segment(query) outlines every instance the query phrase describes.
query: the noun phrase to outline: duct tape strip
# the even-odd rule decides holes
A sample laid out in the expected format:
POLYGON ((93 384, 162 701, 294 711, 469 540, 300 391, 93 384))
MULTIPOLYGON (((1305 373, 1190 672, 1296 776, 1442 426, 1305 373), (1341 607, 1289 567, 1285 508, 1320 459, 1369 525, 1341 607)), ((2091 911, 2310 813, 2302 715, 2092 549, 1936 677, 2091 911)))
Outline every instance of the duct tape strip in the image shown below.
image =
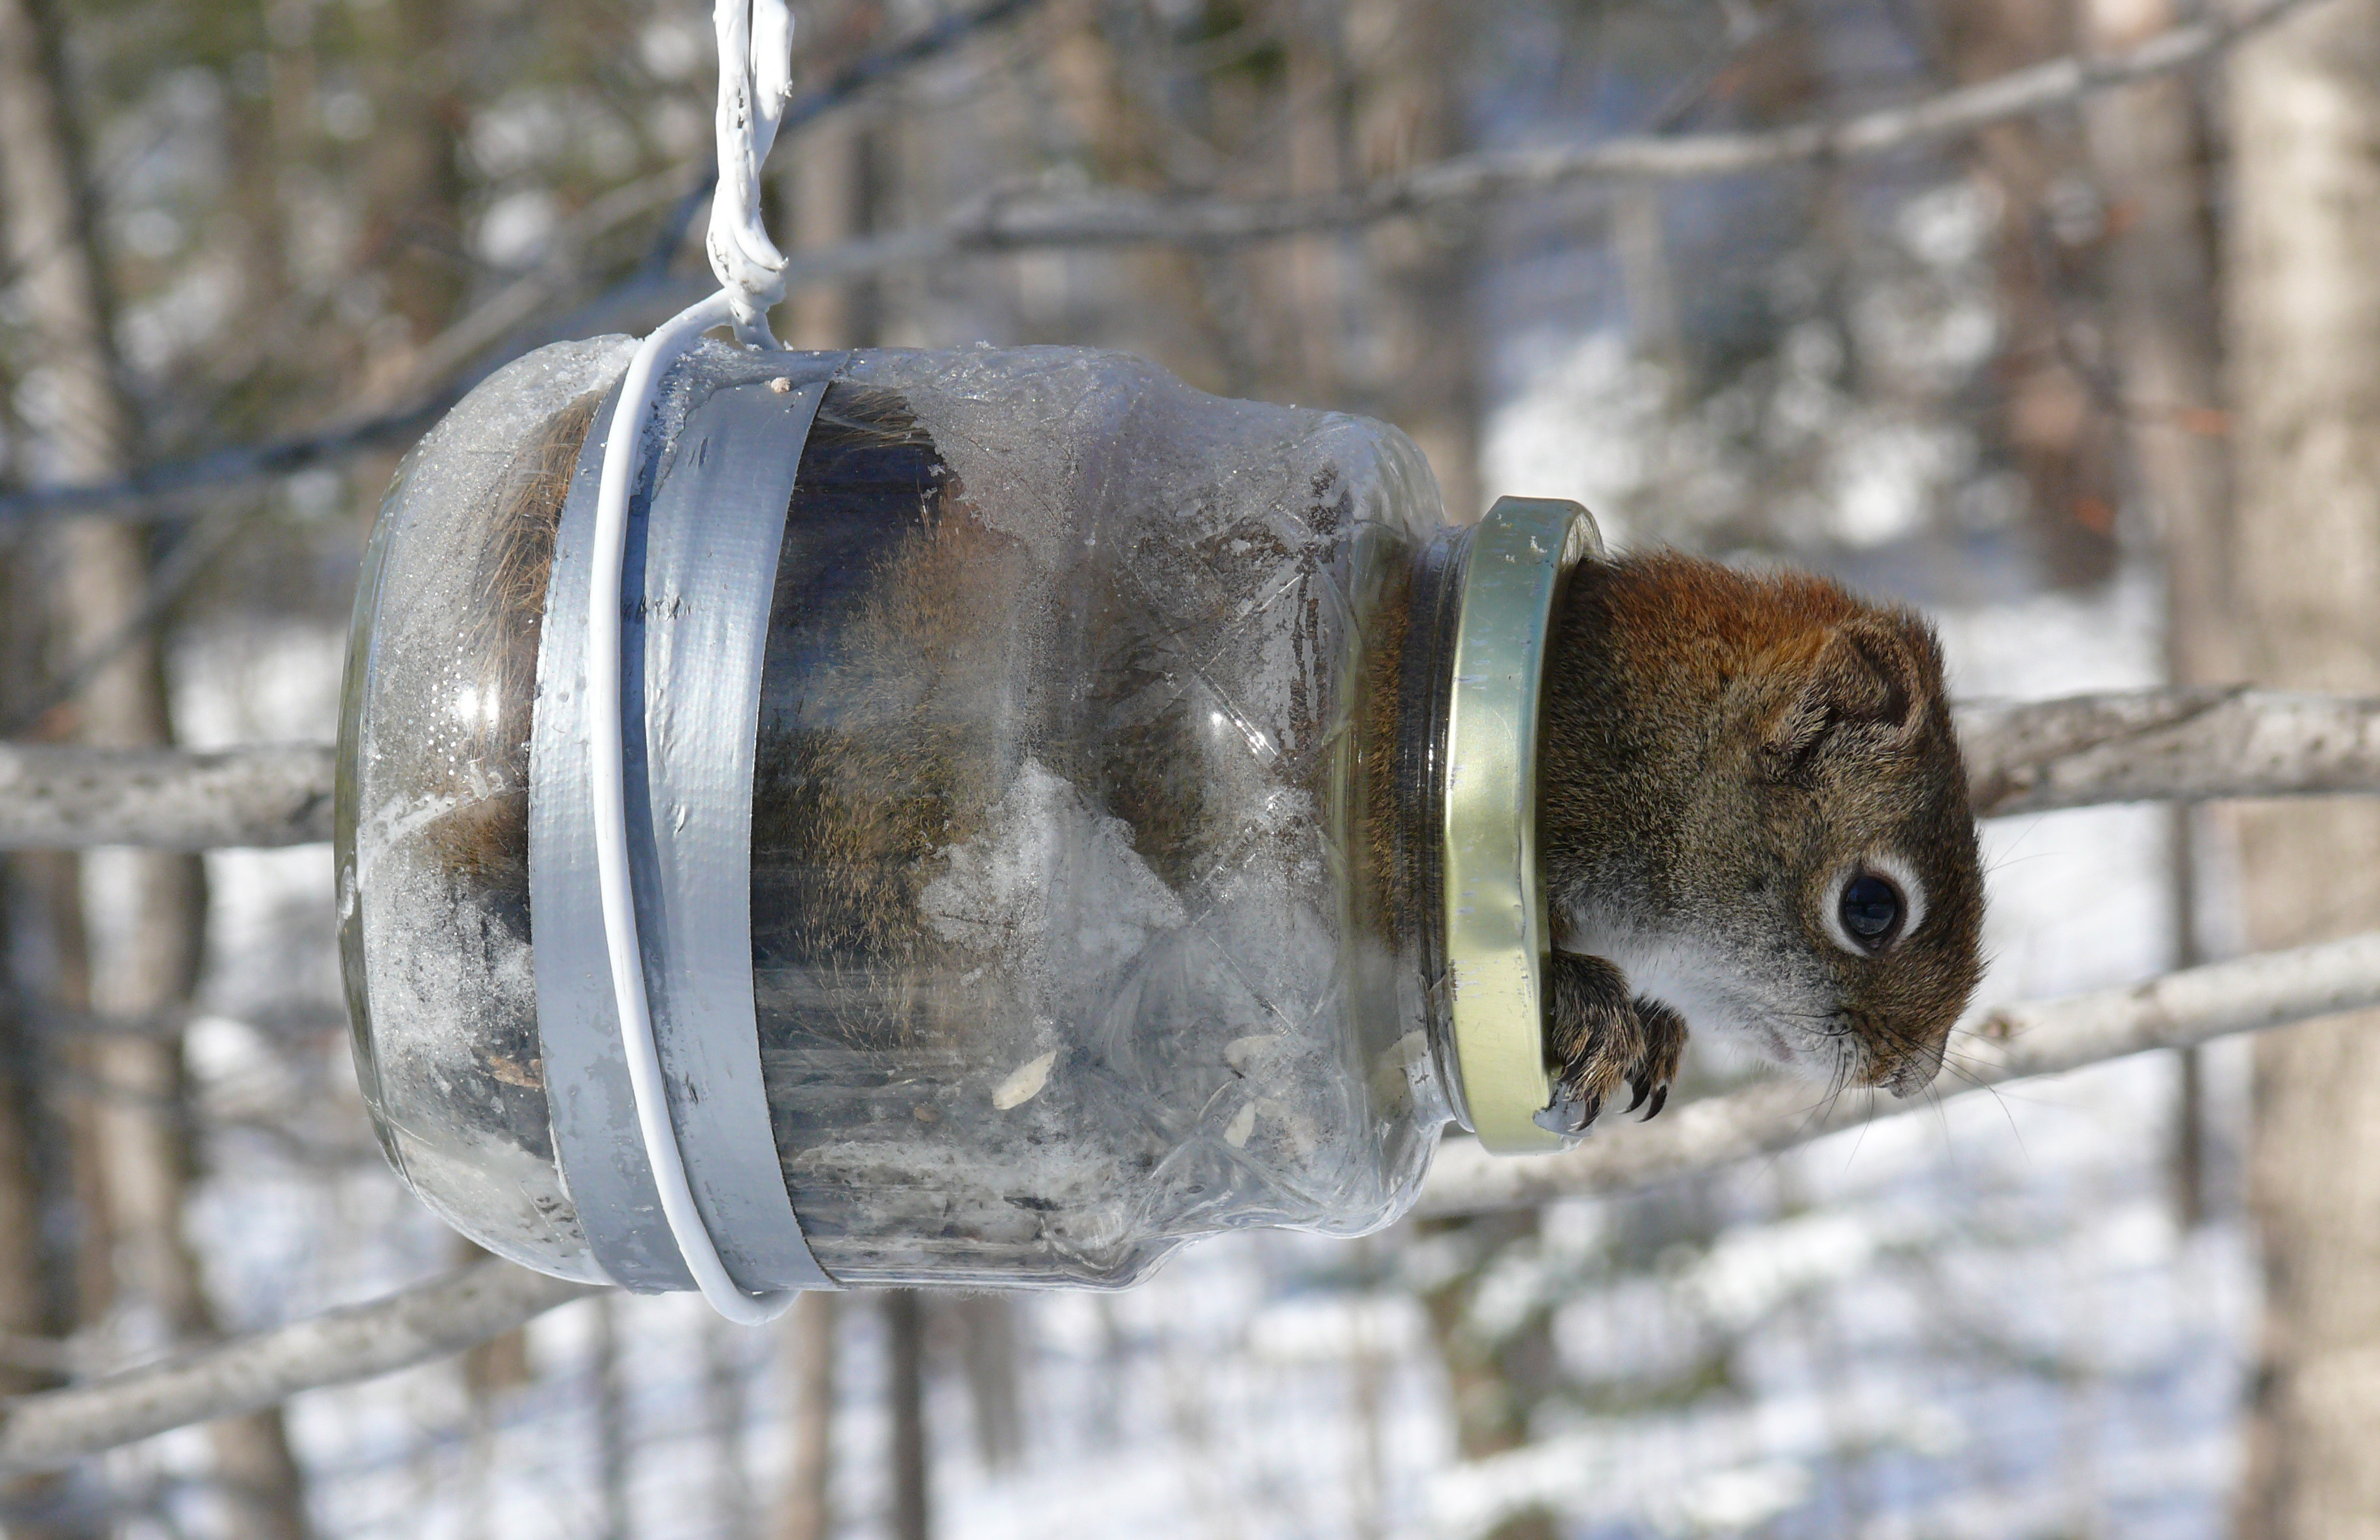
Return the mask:
POLYGON ((827 385, 821 379, 781 394, 763 382, 718 389, 690 415, 668 458, 640 529, 633 523, 622 591, 643 598, 623 609, 623 702, 643 702, 624 711, 625 798, 632 882, 658 1053, 673 1122, 695 1203, 730 1275, 745 1291, 834 1287, 806 1245, 782 1176, 762 1082, 755 1010, 751 939, 750 855, 755 737, 762 665, 780 551, 801 449, 827 385))
POLYGON ((619 397, 616 387, 589 428, 559 521, 543 623, 531 748, 529 851, 533 956, 541 1056, 555 1154, 589 1250, 601 1271, 618 1285, 640 1291, 692 1289, 695 1281, 677 1254, 639 1138, 613 996, 596 870, 594 817, 587 748, 591 730, 585 664, 592 527, 605 443, 619 397))
MULTIPOLYGON (((778 554, 802 446, 838 355, 737 356, 727 368, 684 368, 671 386, 694 401, 670 449, 653 457, 633 500, 624 589, 622 705, 630 858, 645 975, 673 1122, 696 1204, 729 1272, 747 1290, 836 1287, 808 1251, 779 1171, 759 1070, 749 943, 751 775, 759 678, 778 554)), ((616 1283, 644 1292, 697 1287, 669 1227, 641 1138, 620 1034, 595 868, 585 656, 593 511, 616 390, 590 428, 560 521, 540 647, 540 686, 531 751, 530 870, 540 1032, 557 1158, 594 1260, 616 1283)))

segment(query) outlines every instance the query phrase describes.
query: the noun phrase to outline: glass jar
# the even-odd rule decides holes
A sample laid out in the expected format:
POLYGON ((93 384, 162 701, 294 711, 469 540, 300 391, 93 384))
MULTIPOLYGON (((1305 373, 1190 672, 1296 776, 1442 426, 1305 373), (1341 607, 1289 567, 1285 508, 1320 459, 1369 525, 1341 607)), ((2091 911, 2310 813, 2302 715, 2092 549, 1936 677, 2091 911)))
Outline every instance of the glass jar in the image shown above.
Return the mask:
MULTIPOLYGON (((623 567, 622 721, 636 923, 674 1131, 704 1221, 740 1285, 1125 1286, 1191 1237, 1252 1225, 1360 1234, 1405 1210, 1451 1119, 1505 1150, 1556 1147, 1532 1117, 1550 1100, 1537 982, 1547 935, 1534 863, 1534 729, 1546 634, 1562 576, 1594 540, 1575 505, 1508 500, 1476 527, 1448 527, 1427 465, 1393 428, 1343 415, 1211 398, 1127 356, 1071 349, 764 354, 705 343, 671 370, 651 426, 623 567)), ((616 337, 546 347, 492 376, 407 456, 373 532, 350 646, 341 736, 337 855, 343 958, 362 1087, 390 1160, 424 1200, 482 1246, 548 1272, 650 1290, 693 1286, 661 1217, 621 1063, 593 883, 585 762, 587 534, 613 394, 634 344, 616 337)))

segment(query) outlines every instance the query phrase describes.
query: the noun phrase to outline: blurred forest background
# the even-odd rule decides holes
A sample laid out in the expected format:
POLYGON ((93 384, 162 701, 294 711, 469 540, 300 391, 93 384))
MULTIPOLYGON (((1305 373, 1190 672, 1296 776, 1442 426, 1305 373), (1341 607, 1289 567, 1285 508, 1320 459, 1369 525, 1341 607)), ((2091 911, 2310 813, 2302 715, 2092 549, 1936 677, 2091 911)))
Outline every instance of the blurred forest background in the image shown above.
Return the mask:
MULTIPOLYGON (((1937 613, 1962 695, 2034 696, 2178 680, 2380 692, 2380 2, 2317 0, 2189 67, 1965 135, 1718 177, 1585 180, 1255 240, 907 242, 910 233, 1119 192, 1194 200, 1342 193, 1479 152, 1826 122, 2196 22, 2212 0, 1008 0, 980 16, 941 0, 801 0, 796 55, 805 90, 845 83, 776 146, 771 217, 806 273, 778 328, 797 347, 1062 342, 1133 349, 1208 390, 1380 416, 1422 443, 1459 518, 1502 492, 1580 498, 1615 542, 1821 568, 1937 613), (926 55, 856 81, 850 67, 921 36, 926 55)), ((2027 1084, 1630 1196, 1402 1227, 1358 1243, 1260 1232, 1207 1242, 1125 1296, 814 1295, 770 1331, 725 1328, 691 1297, 590 1299, 454 1361, 160 1439, 0 1490, 0 1527, 22 1536, 1158 1537, 2319 1537, 2380 1534, 2380 1038, 2351 1021, 2027 1084)), ((453 394, 504 358, 553 337, 646 328, 709 287, 690 214, 711 153, 710 18, 683 0, 0 0, 0 737, 200 746, 330 738, 358 553, 397 455, 453 394), (42 491, 141 472, 151 490, 65 517, 42 491)), ((459 1246, 383 1169, 349 1071, 324 846, 273 851, 7 855, 0 1062, 0 1391, 27 1391, 388 1289, 455 1264, 459 1246)), ((2053 995, 2380 921, 2380 814, 2321 801, 2281 807, 2115 808, 1994 821, 1991 1000, 2053 995)))

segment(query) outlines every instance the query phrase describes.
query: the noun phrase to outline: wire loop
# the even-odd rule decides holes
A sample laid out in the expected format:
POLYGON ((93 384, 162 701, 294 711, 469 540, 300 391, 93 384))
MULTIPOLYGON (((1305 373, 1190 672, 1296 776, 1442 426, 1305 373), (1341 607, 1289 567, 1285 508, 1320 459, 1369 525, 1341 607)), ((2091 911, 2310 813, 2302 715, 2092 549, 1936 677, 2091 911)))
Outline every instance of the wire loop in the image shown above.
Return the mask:
POLYGON ((722 290, 668 321, 641 342, 623 380, 607 437, 594 523, 587 632, 587 673, 591 727, 588 746, 601 907, 613 991, 642 1141, 674 1240, 705 1299, 724 1317, 741 1324, 761 1324, 789 1309, 798 1291, 749 1294, 733 1280, 695 1200, 668 1106, 648 995, 627 852, 622 709, 622 574, 629 505, 643 468, 645 433, 666 370, 710 330, 725 323, 749 346, 777 349, 765 311, 783 297, 785 261, 760 222, 759 175, 790 95, 793 18, 786 0, 717 0, 713 16, 721 54, 716 120, 719 176, 705 246, 722 290))
POLYGON ((761 218, 759 172, 771 148, 792 89, 791 58, 793 18, 786 0, 716 0, 714 18, 721 57, 715 115, 719 177, 705 243, 711 267, 730 302, 735 336, 749 346, 773 349, 779 346, 769 326, 765 311, 783 298, 785 259, 768 235, 761 218))

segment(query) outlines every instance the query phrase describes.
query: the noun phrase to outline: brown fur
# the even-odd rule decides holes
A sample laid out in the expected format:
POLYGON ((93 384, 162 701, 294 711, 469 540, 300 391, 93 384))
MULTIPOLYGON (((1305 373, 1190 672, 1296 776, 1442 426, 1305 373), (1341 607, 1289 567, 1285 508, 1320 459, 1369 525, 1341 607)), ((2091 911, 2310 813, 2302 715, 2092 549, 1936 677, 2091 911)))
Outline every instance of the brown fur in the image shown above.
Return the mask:
MULTIPOLYGON (((1913 612, 1865 603, 1828 580, 1800 575, 1752 576, 1670 552, 1584 564, 1565 598, 1549 677, 1541 761, 1544 865, 1561 948, 1612 936, 1648 959, 1696 958, 1740 1020, 1727 1022, 1796 1067, 1840 1084, 1885 1085, 1907 1095, 1933 1077, 1948 1031, 1977 983, 1983 898, 1977 843, 1934 634, 1913 612), (1880 853, 1907 864, 1925 891, 1923 919, 1877 955, 1853 955, 1828 937, 1824 913, 1848 864, 1880 853)), ((1613 961, 1571 952, 1555 959, 1553 1045, 1572 1120, 1582 1127, 1623 1082, 1643 1100, 1667 1086, 1686 1028, 1673 1006, 1634 995, 1613 961)))
POLYGON ((919 989, 929 980, 955 981, 963 971, 919 917, 920 894, 942 870, 941 851, 977 838, 1007 768, 977 715, 1016 666, 1012 612, 970 599, 1023 587, 1026 564, 1016 541, 982 525, 952 484, 930 516, 874 566, 856 611, 840 630, 837 657, 808 682, 813 696, 833 703, 815 724, 792 725, 765 736, 756 775, 755 858, 799 863, 801 891, 771 916, 771 944, 807 959, 814 975, 845 977, 852 987, 828 1015, 845 1044, 875 1047, 948 1035, 950 1011, 964 1011, 965 987, 919 989), (889 1002, 884 991, 898 980, 904 998, 889 1002))
POLYGON ((526 931, 528 898, 527 813, 531 730, 542 618, 558 525, 580 450, 601 397, 591 392, 564 408, 517 451, 492 491, 480 524, 489 532, 477 555, 472 588, 493 597, 477 611, 478 624, 460 650, 480 665, 475 685, 490 704, 479 716, 479 740, 462 758, 482 778, 494 766, 494 780, 453 787, 460 805, 426 831, 454 878, 526 931))

